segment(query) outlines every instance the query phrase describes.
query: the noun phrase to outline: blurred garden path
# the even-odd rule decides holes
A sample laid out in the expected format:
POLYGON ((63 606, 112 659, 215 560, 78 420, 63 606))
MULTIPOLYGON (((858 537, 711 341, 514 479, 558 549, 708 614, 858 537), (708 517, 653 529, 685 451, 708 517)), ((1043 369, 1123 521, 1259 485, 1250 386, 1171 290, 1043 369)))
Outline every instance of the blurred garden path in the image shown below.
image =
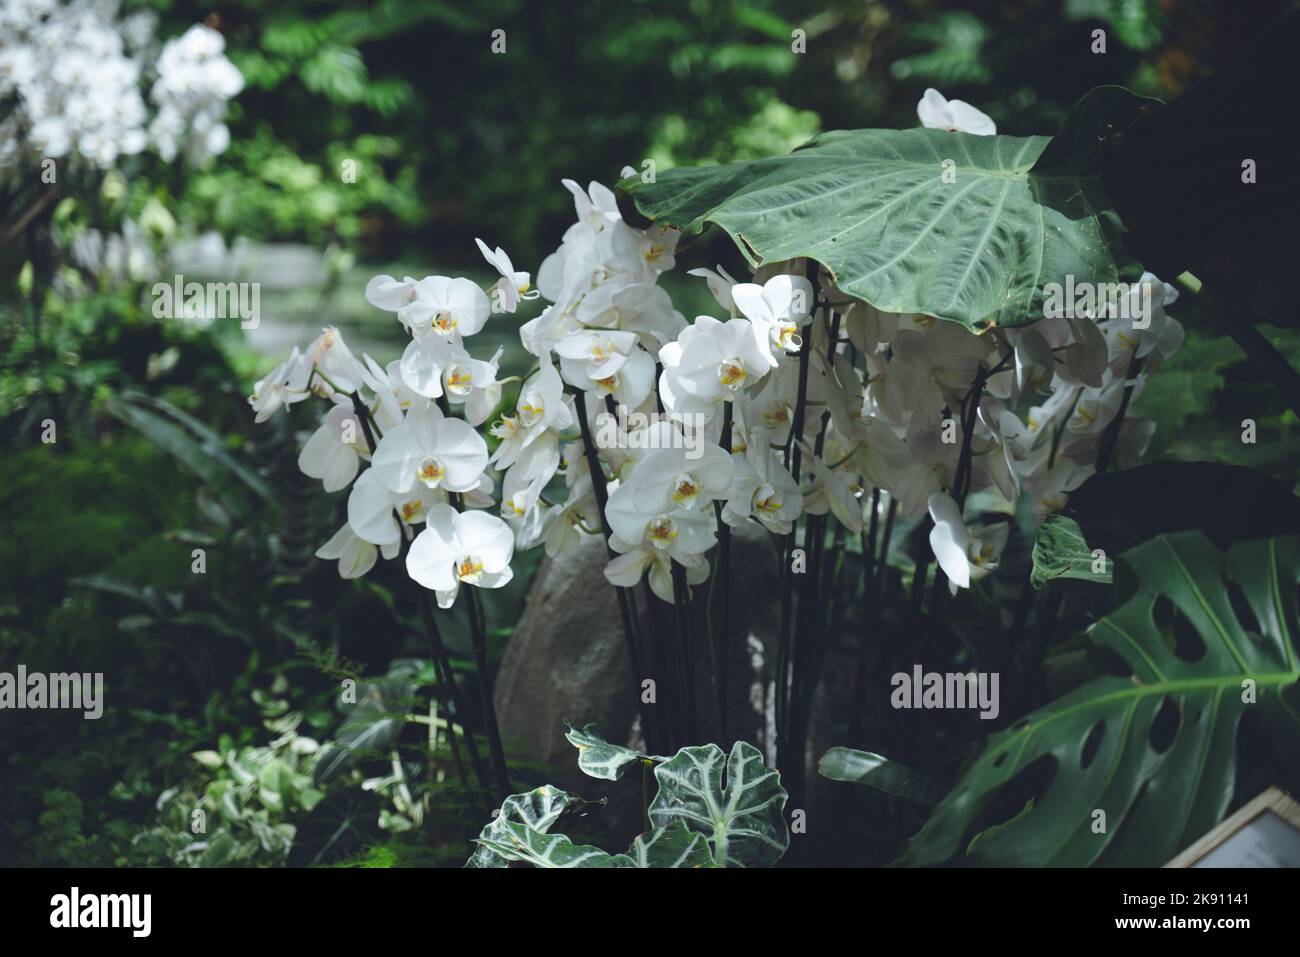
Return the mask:
MULTIPOLYGON (((383 365, 399 357, 409 338, 394 315, 372 307, 363 296, 367 281, 377 274, 420 276, 438 274, 441 267, 413 261, 385 263, 339 263, 332 269, 329 256, 309 245, 282 243, 262 244, 238 240, 228 249, 215 234, 178 244, 173 253, 173 269, 188 281, 247 281, 260 283, 260 323, 244 332, 249 349, 279 362, 295 345, 306 347, 327 324, 337 326, 355 354, 366 352, 383 365)), ((474 356, 487 359, 498 346, 505 347, 500 367, 517 371, 528 366, 516 329, 539 309, 534 300, 517 316, 495 316, 472 341, 474 356)), ((485 270, 467 275, 487 286, 492 277, 485 270)), ((462 270, 451 269, 449 275, 467 274, 462 270)))

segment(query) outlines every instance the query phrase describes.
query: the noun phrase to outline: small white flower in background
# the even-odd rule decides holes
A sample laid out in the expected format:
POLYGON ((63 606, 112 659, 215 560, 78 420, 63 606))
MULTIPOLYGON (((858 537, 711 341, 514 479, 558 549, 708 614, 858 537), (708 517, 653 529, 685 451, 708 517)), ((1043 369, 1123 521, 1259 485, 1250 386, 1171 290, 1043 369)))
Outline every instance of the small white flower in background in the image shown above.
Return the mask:
POLYGON ((609 562, 604 571, 605 578, 612 584, 626 588, 635 587, 649 569, 649 582, 652 592, 663 601, 672 603, 675 597, 672 576, 672 561, 677 560, 684 568, 687 585, 697 585, 707 580, 710 570, 709 563, 699 555, 675 555, 648 542, 628 549, 616 540, 612 544, 615 550, 623 552, 609 562))
POLYGON ((526 298, 534 298, 541 293, 531 290, 530 273, 515 271, 509 257, 501 247, 491 250, 480 238, 475 241, 486 261, 498 271, 501 277, 494 287, 499 292, 502 310, 507 313, 514 313, 520 300, 526 298))
POLYGON ((986 114, 961 100, 948 100, 934 88, 927 88, 917 107, 917 113, 923 127, 981 135, 992 135, 996 133, 996 125, 986 114))
POLYGON ((374 277, 368 281, 365 291, 365 297, 370 304, 385 311, 398 312, 415 301, 417 280, 409 276, 400 281, 389 275, 383 274, 374 277))
POLYGON ((574 197, 575 211, 579 222, 599 229, 616 222, 621 222, 622 217, 617 207, 617 202, 614 194, 610 189, 595 181, 590 183, 588 190, 584 192, 579 183, 565 178, 562 183, 574 197))
POLYGON ((227 102, 243 90, 243 77, 224 55, 225 41, 221 34, 201 24, 195 24, 181 37, 168 41, 155 64, 158 76, 149 94, 160 109, 150 126, 150 134, 164 160, 169 162, 182 150, 194 164, 224 152, 229 144, 229 131, 222 122, 227 102))
POLYGON ((505 521, 487 512, 457 512, 449 505, 436 505, 427 512, 425 529, 412 541, 406 560, 408 573, 420 586, 436 591, 439 607, 451 607, 462 583, 482 588, 500 588, 514 577, 510 566, 515 544, 514 533, 505 521))
POLYGON ((732 293, 733 288, 739 283, 720 264, 716 271, 701 267, 686 271, 688 275, 704 278, 710 292, 722 308, 726 310, 731 316, 735 317, 737 309, 732 293))
POLYGON ((352 404, 339 396, 338 403, 330 409, 321 425, 304 446, 298 459, 298 467, 305 475, 322 481, 326 492, 335 492, 347 487, 356 476, 361 458, 369 456, 364 433, 352 404))
POLYGON ((727 502, 722 512, 722 519, 727 525, 740 526, 751 515, 775 534, 788 534, 803 508, 803 498, 797 483, 776 457, 767 439, 765 429, 753 428, 750 435, 745 451, 733 453, 734 480, 727 492, 727 502))
POLYGON ((980 580, 996 569, 1009 535, 1009 525, 1004 522, 971 530, 965 524, 956 501, 946 493, 934 493, 929 497, 928 508, 934 523, 929 539, 933 553, 939 565, 948 577, 950 590, 954 595, 959 588, 969 588, 972 582, 980 580))
POLYGON ((491 428, 491 434, 501 440, 490 462, 499 468, 508 468, 513 464, 523 450, 548 430, 560 431, 574 425, 573 413, 564 398, 562 379, 547 355, 541 359, 539 371, 526 380, 517 399, 515 415, 503 415, 491 428))
POLYGON ((287 359, 254 385, 253 392, 248 401, 256 413, 255 423, 265 422, 281 407, 287 407, 308 397, 308 384, 311 374, 311 366, 295 345, 287 359))

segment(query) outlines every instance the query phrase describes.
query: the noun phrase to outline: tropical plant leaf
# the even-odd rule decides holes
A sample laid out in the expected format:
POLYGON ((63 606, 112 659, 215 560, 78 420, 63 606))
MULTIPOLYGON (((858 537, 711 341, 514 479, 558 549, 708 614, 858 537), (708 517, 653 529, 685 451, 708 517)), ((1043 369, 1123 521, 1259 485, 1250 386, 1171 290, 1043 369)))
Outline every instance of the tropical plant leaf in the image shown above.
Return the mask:
POLYGON ((524 825, 527 829, 544 834, 566 809, 577 801, 566 792, 548 784, 525 793, 512 795, 505 800, 496 815, 481 831, 478 840, 479 846, 464 865, 469 868, 492 868, 505 867, 512 858, 498 851, 498 847, 511 848, 515 846, 508 825, 524 825))
POLYGON ((1215 825, 1229 808, 1235 785, 1238 728, 1248 709, 1260 708, 1265 719, 1288 706, 1283 695, 1300 680, 1296 584, 1300 577, 1300 543, 1292 538, 1245 541, 1219 552, 1199 530, 1156 537, 1120 555, 1116 579, 1135 583, 1130 597, 1091 628, 1092 641, 1120 656, 1132 669, 1132 676, 1096 678, 995 735, 909 845, 902 862, 921 865, 948 862, 967 845, 966 860, 978 864, 1079 866, 1097 863, 1121 866, 1159 866, 1215 825), (985 813, 997 808, 1016 819, 998 822, 985 813), (1096 829, 1096 810, 1105 812, 1105 830, 1096 829))
POLYGON ((785 853, 789 843, 789 832, 782 813, 788 794, 780 785, 778 772, 765 766, 760 751, 746 742, 737 741, 728 756, 715 744, 683 748, 670 760, 654 769, 659 789, 648 810, 651 824, 663 828, 675 821, 682 821, 688 829, 703 835, 718 866, 763 866, 773 864, 785 853))
POLYGON ((1300 533, 1300 498, 1293 494, 1290 487, 1266 474, 1245 467, 1214 462, 1165 461, 1092 476, 1071 494, 1062 513, 1076 520, 1087 543, 1115 555, 1158 534, 1200 529, 1217 547, 1226 548, 1236 541, 1300 533))
POLYGON ((541 868, 575 868, 616 867, 615 858, 604 850, 590 845, 576 845, 564 834, 543 832, 521 823, 505 821, 492 837, 480 837, 477 842, 484 849, 508 861, 520 861, 541 868))
POLYGON ((627 766, 648 757, 632 749, 607 742, 596 734, 594 724, 589 724, 579 730, 566 723, 569 730, 564 737, 577 748, 579 768, 586 774, 595 778, 614 781, 621 778, 627 766))
POLYGON ((1033 589, 1040 589, 1051 580, 1070 579, 1109 584, 1113 577, 1113 568, 1110 559, 1103 559, 1106 571, 1098 573, 1093 569, 1094 555, 1077 522, 1066 515, 1052 514, 1045 519, 1036 532, 1032 554, 1032 569, 1030 579, 1033 589))
POLYGON ((358 685, 359 698, 342 723, 336 737, 322 748, 313 773, 313 783, 321 787, 337 773, 359 759, 385 752, 397 738, 405 724, 405 715, 410 709, 414 687, 410 682, 400 679, 386 678, 358 685))
POLYGON ((936 805, 944 795, 943 790, 926 776, 906 766, 877 754, 845 747, 833 747, 824 754, 818 764, 818 773, 827 779, 863 785, 923 805, 936 805))
POLYGON ((690 830, 683 821, 678 820, 638 836, 627 853, 614 857, 615 865, 621 867, 652 868, 694 868, 715 866, 707 842, 702 834, 690 830))
POLYGON ((249 492, 262 504, 274 502, 275 497, 267 481, 253 468, 230 451, 219 434, 203 423, 163 400, 135 393, 124 393, 106 402, 107 411, 173 457, 208 486, 228 513, 244 520, 251 519, 258 506, 249 500, 249 492))
POLYGON ((841 290, 888 312, 927 314, 979 330, 990 325, 1019 325, 1041 317, 1045 285, 1073 275, 1075 283, 1111 283, 1136 278, 1135 265, 1120 246, 1121 225, 1101 192, 1099 169, 1104 146, 1152 102, 1118 87, 1100 87, 1087 94, 1071 111, 1058 137, 978 136, 932 129, 839 131, 822 134, 789 155, 712 167, 665 170, 650 184, 632 176, 619 184, 650 219, 692 232, 713 221, 728 232, 752 266, 808 256, 827 267, 841 290))

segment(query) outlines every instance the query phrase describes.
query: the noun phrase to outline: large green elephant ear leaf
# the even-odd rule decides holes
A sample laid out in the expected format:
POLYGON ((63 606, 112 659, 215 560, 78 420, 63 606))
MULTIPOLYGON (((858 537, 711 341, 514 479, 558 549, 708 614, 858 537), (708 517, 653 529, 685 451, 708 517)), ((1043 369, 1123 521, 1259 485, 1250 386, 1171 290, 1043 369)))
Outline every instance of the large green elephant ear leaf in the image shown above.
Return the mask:
POLYGON ((649 808, 650 821, 657 827, 665 827, 677 821, 705 838, 717 866, 764 866, 774 864, 784 855, 790 841, 783 813, 788 794, 780 785, 778 772, 765 766, 760 751, 746 742, 736 742, 728 757, 716 744, 683 748, 672 759, 654 769, 659 789, 649 808))
POLYGON ((707 842, 702 834, 689 829, 683 821, 675 820, 663 827, 658 827, 637 837, 628 853, 616 856, 616 866, 642 868, 669 868, 676 869, 714 867, 714 862, 707 842))
POLYGON ((614 857, 601 849, 590 845, 575 845, 566 835, 545 833, 521 823, 505 821, 490 838, 481 836, 478 840, 481 848, 507 861, 515 861, 546 869, 609 867, 618 866, 614 857))
POLYGON ((497 846, 513 846, 511 825, 519 825, 543 835, 569 806, 580 802, 566 792, 546 784, 529 792, 508 796, 494 818, 482 830, 478 839, 479 846, 464 865, 469 868, 490 868, 505 867, 512 858, 498 852, 497 846))
POLYGON ((947 862, 966 848, 966 861, 977 864, 1067 866, 1090 865, 1159 866, 1214 826, 1227 812, 1235 788, 1238 728, 1247 711, 1257 707, 1266 727, 1287 707, 1282 695, 1300 679, 1296 585, 1300 577, 1300 545, 1294 538, 1241 541, 1224 553, 1197 531, 1157 536, 1118 557, 1117 582, 1133 582, 1131 596, 1092 627, 1092 640, 1120 655, 1132 670, 1130 677, 1109 676, 1091 681, 995 735, 909 845, 902 862, 921 865, 947 862))
POLYGON ((1045 283, 1063 283, 1068 274, 1078 283, 1112 283, 1137 276, 1119 243, 1120 224, 1100 189, 1101 148, 1152 102, 1115 86, 1094 89, 1073 108, 1057 138, 971 135, 931 129, 834 131, 819 136, 789 155, 712 167, 661 171, 652 184, 633 177, 620 182, 642 214, 660 223, 695 232, 711 221, 726 230, 753 266, 808 256, 828 267, 840 289, 888 312, 919 313, 958 322, 972 329, 1021 324, 1042 316, 1045 283))

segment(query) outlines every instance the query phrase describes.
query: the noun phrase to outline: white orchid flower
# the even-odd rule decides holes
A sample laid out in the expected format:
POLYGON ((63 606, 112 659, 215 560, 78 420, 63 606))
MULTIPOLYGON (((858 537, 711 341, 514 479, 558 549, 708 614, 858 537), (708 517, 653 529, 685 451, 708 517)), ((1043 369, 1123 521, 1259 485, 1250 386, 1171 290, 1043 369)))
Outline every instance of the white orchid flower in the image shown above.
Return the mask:
MULTIPOLYGON (((337 560, 338 573, 342 579, 354 579, 364 576, 376 563, 380 550, 373 544, 358 537, 349 524, 344 524, 335 534, 315 552, 316 557, 326 560, 337 560)), ((392 546, 384 546, 383 553, 385 559, 391 559, 398 553, 399 547, 395 542, 392 546)))
POLYGON ((737 312, 737 307, 732 294, 733 289, 739 282, 727 272, 722 266, 719 264, 716 271, 701 267, 686 271, 688 275, 705 278, 708 289, 720 306, 724 309, 734 318, 737 312))
POLYGON ((764 429, 751 428, 745 451, 732 453, 734 480, 726 495, 727 502, 722 511, 722 520, 729 525, 738 526, 752 516, 775 534, 788 534, 803 508, 803 497, 798 485, 773 452, 764 429))
POLYGON ((486 442, 469 424, 460 419, 445 417, 436 406, 430 404, 423 408, 414 408, 407 414, 403 424, 385 434, 376 448, 371 469, 383 485, 394 493, 405 495, 418 486, 450 492, 466 492, 476 487, 488 462, 486 442))
POLYGON ((255 422, 261 423, 267 420, 282 406, 286 407, 309 397, 307 389, 311 374, 311 365, 295 345, 287 359, 255 384, 249 403, 256 413, 255 422))
MULTIPOLYGON (((604 573, 607 580, 618 587, 630 588, 639 583, 643 575, 649 570, 649 582, 652 592, 663 601, 670 603, 674 601, 674 586, 672 578, 672 562, 676 560, 684 566, 687 585, 697 585, 707 580, 710 571, 708 562, 699 556, 681 556, 685 561, 663 549, 649 543, 644 543, 637 546, 626 548, 606 566, 604 573)), ((620 551, 618 543, 614 543, 615 550, 620 551)))
POLYGON ((598 329, 578 329, 567 334, 555 343, 554 352, 561 357, 561 370, 566 380, 576 387, 582 387, 583 382, 593 382, 611 377, 621 369, 637 345, 637 335, 632 332, 598 329))
POLYGON ((449 505, 441 504, 428 509, 425 529, 416 536, 409 549, 406 561, 408 573, 418 584, 436 592, 439 607, 451 607, 462 583, 482 588, 500 588, 514 577, 510 566, 515 544, 515 536, 508 524, 498 517, 483 511, 458 512, 449 505))
POLYGON ((533 298, 541 294, 531 288, 530 273, 515 271, 509 257, 500 246, 493 250, 477 237, 475 241, 485 260, 498 271, 501 277, 493 287, 497 292, 502 309, 505 313, 514 313, 521 299, 533 298))
POLYGON ((730 455, 717 445, 707 444, 693 451, 678 447, 658 449, 647 453, 637 465, 628 486, 632 491, 633 504, 638 511, 651 515, 679 509, 705 510, 712 502, 725 497, 734 480, 734 467, 730 455))
POLYGON ((491 434, 501 440, 490 462, 500 468, 509 468, 525 448, 548 430, 561 431, 574 425, 573 412, 565 401, 562 380, 548 356, 542 356, 539 371, 524 382, 516 403, 516 415, 503 415, 491 428, 491 434))
POLYGON ((356 476, 361 458, 369 456, 363 430, 352 405, 339 396, 339 403, 331 407, 320 426, 303 447, 298 459, 298 468, 308 477, 321 480, 326 492, 335 492, 347 487, 356 476))
POLYGON ((980 135, 996 135, 996 126, 990 117, 971 105, 960 100, 948 100, 938 91, 932 88, 927 88, 917 106, 917 113, 923 127, 980 135))
POLYGON ((402 542, 402 527, 411 527, 423 521, 429 507, 445 501, 445 493, 423 487, 414 487, 403 493, 393 491, 382 483, 373 467, 362 473, 352 486, 347 505, 348 525, 359 538, 372 544, 389 548, 396 548, 402 542))
POLYGON ((760 350, 750 320, 734 319, 724 323, 708 316, 699 316, 694 324, 684 329, 676 341, 668 343, 660 349, 659 358, 664 370, 660 378, 660 396, 666 409, 673 415, 699 414, 707 420, 716 412, 718 403, 734 400, 740 391, 756 383, 771 367, 767 356, 760 350))
POLYGON ((771 278, 761 286, 755 283, 739 283, 732 287, 731 294, 733 301, 742 314, 751 321, 758 349, 773 369, 779 364, 779 356, 787 352, 798 352, 803 343, 797 329, 807 322, 814 305, 813 285, 804 277, 781 274, 771 278))
POLYGON ((489 301, 481 288, 471 280, 460 277, 431 276, 420 280, 415 286, 415 298, 397 312, 400 320, 415 335, 432 332, 455 344, 481 330, 491 313, 489 301))
POLYGON ((964 523, 959 506, 951 496, 941 492, 932 494, 927 503, 934 525, 929 536, 931 548, 939 565, 948 577, 950 592, 955 595, 958 589, 970 587, 971 583, 985 577, 998 567, 1000 556, 1008 538, 1009 526, 1004 522, 971 530, 964 523))

